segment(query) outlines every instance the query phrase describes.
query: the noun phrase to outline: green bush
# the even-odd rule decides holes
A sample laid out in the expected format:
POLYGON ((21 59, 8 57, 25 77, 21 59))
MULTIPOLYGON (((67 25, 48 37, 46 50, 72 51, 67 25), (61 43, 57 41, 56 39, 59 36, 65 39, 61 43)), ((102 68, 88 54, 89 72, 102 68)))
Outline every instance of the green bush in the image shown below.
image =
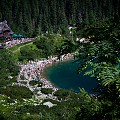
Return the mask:
POLYGON ((42 93, 46 94, 50 94, 54 91, 50 88, 42 88, 41 91, 42 93))
POLYGON ((29 84, 33 86, 37 84, 38 84, 38 87, 42 87, 43 83, 40 81, 30 81, 29 84))
POLYGON ((13 99, 17 99, 22 100, 24 98, 31 98, 33 94, 29 89, 23 86, 7 86, 5 87, 0 89, 0 94, 4 94, 8 96, 13 99))
POLYGON ((70 91, 62 89, 57 90, 54 94, 54 95, 58 97, 59 100, 62 100, 60 99, 64 100, 70 95, 70 91))
POLYGON ((17 76, 19 71, 19 67, 18 67, 16 62, 11 53, 6 49, 1 49, 0 52, 0 87, 2 87, 15 81, 16 81, 16 76, 17 76), (8 77, 11 76, 11 78, 8 77))

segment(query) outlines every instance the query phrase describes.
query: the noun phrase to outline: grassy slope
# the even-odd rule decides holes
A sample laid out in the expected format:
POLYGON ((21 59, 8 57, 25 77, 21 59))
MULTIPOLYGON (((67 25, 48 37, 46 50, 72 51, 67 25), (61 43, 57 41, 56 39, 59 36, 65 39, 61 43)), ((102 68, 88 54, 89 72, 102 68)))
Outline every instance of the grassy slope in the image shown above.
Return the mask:
POLYGON ((31 42, 33 41, 27 42, 20 44, 16 45, 8 49, 14 54, 14 58, 17 59, 18 59, 18 57, 20 53, 20 48, 24 47, 31 44, 32 46, 33 42, 31 42))

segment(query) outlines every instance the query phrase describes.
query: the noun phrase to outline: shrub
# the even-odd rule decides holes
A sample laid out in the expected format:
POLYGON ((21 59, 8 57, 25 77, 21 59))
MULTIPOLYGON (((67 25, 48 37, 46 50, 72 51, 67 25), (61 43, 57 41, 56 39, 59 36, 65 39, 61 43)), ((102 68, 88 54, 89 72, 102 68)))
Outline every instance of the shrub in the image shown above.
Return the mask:
POLYGON ((46 94, 50 94, 54 91, 50 88, 42 88, 41 91, 42 93, 46 94))
POLYGON ((40 81, 30 81, 29 84, 33 86, 37 84, 38 84, 38 87, 42 87, 43 83, 40 81))
POLYGON ((13 99, 17 99, 21 100, 23 98, 31 98, 33 94, 29 89, 23 86, 8 86, 4 88, 1 88, 0 90, 0 94, 4 94, 8 96, 13 99))

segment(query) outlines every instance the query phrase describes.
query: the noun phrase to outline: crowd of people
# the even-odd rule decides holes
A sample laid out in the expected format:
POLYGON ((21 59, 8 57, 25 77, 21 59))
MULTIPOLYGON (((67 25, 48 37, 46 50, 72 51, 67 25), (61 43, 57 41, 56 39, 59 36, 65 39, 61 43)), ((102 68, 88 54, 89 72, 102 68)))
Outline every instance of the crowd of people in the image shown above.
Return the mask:
POLYGON ((7 39, 5 43, 5 47, 8 48, 15 46, 15 45, 27 42, 32 41, 32 38, 14 38, 10 39, 7 39))
POLYGON ((52 83, 51 85, 51 82, 45 79, 42 75, 43 70, 47 65, 51 65, 55 62, 59 62, 59 61, 68 59, 74 55, 68 54, 67 55, 63 55, 60 60, 56 57, 52 57, 52 56, 47 59, 32 61, 30 61, 26 64, 20 64, 20 72, 17 79, 17 83, 20 83, 22 81, 27 81, 29 83, 31 81, 41 81, 43 83, 42 88, 52 88, 54 92, 55 91, 58 90, 55 86, 54 87, 52 83))
MULTIPOLYGON (((55 62, 61 61, 71 58, 69 57, 73 55, 70 54, 65 55, 61 56, 61 57, 59 60, 58 57, 48 57, 48 59, 38 60, 34 61, 30 61, 26 64, 21 64, 21 63, 19 64, 20 68, 20 72, 17 78, 17 82, 16 84, 21 86, 25 86, 29 88, 32 92, 33 90, 29 83, 31 82, 29 81, 41 81, 43 83, 41 88, 51 88, 53 91, 54 92, 58 90, 58 88, 57 88, 49 81, 45 79, 42 75, 43 70, 47 65, 51 65, 55 62), (23 84, 25 82, 28 84, 23 84)), ((15 46, 15 45, 31 41, 34 39, 30 38, 13 38, 11 39, 9 41, 9 39, 5 42, 6 48, 9 48, 15 46)))
MULTIPOLYGON (((28 80, 29 82, 35 80, 33 81, 37 81, 40 80, 43 84, 42 88, 51 88, 55 90, 57 90, 49 81, 42 77, 42 72, 45 66, 50 65, 54 62, 52 61, 55 61, 55 58, 52 59, 52 58, 48 59, 49 60, 45 59, 40 61, 30 61, 26 64, 25 65, 23 64, 20 65, 20 73, 19 73, 17 81, 18 83, 22 80, 25 81, 23 80, 28 80)), ((56 59, 57 61, 57 56, 56 59)))

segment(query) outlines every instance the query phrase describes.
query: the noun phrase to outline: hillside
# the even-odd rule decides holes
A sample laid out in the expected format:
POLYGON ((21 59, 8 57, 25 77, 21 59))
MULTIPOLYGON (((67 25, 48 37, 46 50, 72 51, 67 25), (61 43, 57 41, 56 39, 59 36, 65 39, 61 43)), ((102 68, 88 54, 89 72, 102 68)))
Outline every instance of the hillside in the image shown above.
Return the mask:
POLYGON ((7 20, 10 26, 14 32, 19 33, 25 34, 28 36, 34 36, 38 35, 42 32, 46 32, 46 31, 50 32, 59 33, 65 33, 67 32, 66 27, 68 27, 68 25, 74 25, 77 27, 81 27, 87 25, 85 24, 90 24, 97 21, 112 18, 116 15, 120 17, 120 12, 119 5, 120 7, 120 2, 119 0, 113 1, 115 0, 101 0, 103 1, 95 0, 46 0, 33 0, 35 1, 27 0, 1 0, 0 3, 0 21, 7 20))
POLYGON ((13 32, 23 34, 34 39, 26 38, 11 38, 10 44, 8 47, 0 49, 0 119, 3 120, 120 120, 120 18, 120 1, 106 0, 98 1, 100 0, 0 0, 0 21, 7 20, 9 25, 13 32), (80 88, 80 92, 76 93, 70 90, 58 89, 42 77, 42 71, 45 66, 54 62, 61 60, 62 56, 69 55, 74 52, 74 57, 79 64, 77 71, 78 74, 85 70, 85 75, 93 77, 98 81, 98 85, 93 89, 99 94, 89 94, 82 88, 80 88))

